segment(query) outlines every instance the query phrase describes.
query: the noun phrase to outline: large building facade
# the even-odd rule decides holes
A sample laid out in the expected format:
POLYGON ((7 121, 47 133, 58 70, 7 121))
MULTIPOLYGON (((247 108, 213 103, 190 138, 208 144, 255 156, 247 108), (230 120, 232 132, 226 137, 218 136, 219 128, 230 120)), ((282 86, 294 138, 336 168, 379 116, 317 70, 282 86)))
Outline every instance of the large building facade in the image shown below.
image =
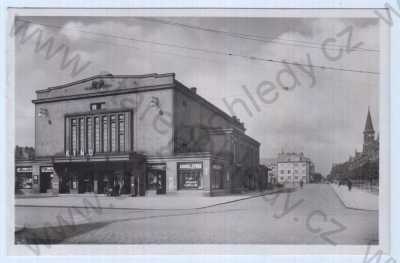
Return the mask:
POLYGON ((21 187, 20 191, 70 193, 107 193, 111 189, 117 189, 118 193, 144 195, 153 193, 162 194, 184 190, 200 190, 207 194, 231 192, 254 188, 259 160, 259 143, 245 134, 245 126, 235 117, 231 117, 198 95, 195 88, 188 88, 176 80, 173 73, 166 74, 132 75, 125 76, 106 75, 96 76, 71 83, 36 91, 37 97, 33 102, 35 106, 35 159, 27 161, 16 160, 16 176, 19 181, 31 181, 30 186, 21 187))

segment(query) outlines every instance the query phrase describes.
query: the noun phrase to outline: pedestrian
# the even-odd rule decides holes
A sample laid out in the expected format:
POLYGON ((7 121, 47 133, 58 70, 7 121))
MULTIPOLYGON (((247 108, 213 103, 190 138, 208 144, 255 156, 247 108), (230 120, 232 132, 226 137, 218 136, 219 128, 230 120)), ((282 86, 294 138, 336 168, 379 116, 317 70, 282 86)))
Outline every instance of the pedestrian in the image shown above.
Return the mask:
POLYGON ((302 179, 300 182, 300 187, 303 188, 303 185, 304 183, 302 179))
POLYGON ((352 185, 352 183, 350 179, 348 179, 347 182, 348 190, 351 191, 352 185))
POLYGON ((120 186, 118 182, 116 185, 116 196, 119 196, 120 194, 120 186))

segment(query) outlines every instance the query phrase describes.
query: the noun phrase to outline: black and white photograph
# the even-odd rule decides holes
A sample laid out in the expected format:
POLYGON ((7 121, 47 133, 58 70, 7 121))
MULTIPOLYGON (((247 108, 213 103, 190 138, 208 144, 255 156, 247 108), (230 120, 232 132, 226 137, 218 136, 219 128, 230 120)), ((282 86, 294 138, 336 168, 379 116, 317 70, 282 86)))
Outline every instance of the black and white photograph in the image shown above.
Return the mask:
POLYGON ((12 112, 12 161, 8 188, 11 195, 13 214, 10 218, 13 246, 22 247, 32 255, 40 255, 58 246, 117 245, 152 245, 301 246, 315 251, 316 244, 337 254, 338 247, 354 248, 387 245, 388 170, 388 86, 384 80, 388 33, 385 22, 372 11, 349 12, 343 11, 324 16, 324 10, 305 13, 276 10, 264 13, 238 9, 234 12, 179 10, 175 13, 165 10, 133 10, 119 14, 115 11, 69 10, 65 13, 42 10, 18 10, 9 17, 8 34, 13 71, 9 78, 13 85, 11 108, 12 112))

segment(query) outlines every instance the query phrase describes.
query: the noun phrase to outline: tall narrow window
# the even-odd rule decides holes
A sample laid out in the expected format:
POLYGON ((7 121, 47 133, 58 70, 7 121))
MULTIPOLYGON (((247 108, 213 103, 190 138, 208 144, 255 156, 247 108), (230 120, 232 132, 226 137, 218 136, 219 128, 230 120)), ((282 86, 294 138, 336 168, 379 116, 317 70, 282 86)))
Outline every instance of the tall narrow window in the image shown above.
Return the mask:
POLYGON ((77 121, 76 119, 72 119, 71 122, 71 133, 72 141, 71 139, 72 144, 71 146, 72 154, 75 155, 76 155, 77 151, 77 121))
POLYGON ((85 150, 85 135, 84 118, 79 118, 79 128, 80 132, 79 136, 80 140, 79 141, 80 153, 83 154, 84 154, 85 150))
POLYGON ((124 150, 125 152, 125 116, 123 114, 119 114, 121 115, 118 115, 119 129, 119 151, 123 152, 124 150))
POLYGON ((95 135, 94 133, 95 141, 95 147, 94 152, 99 152, 101 151, 100 146, 100 122, 99 117, 94 117, 95 135))
POLYGON ((110 117, 111 129, 111 151, 114 152, 116 151, 116 120, 115 115, 111 115, 110 117))
POLYGON ((87 127, 86 131, 87 135, 87 142, 86 140, 87 146, 87 150, 89 154, 91 154, 93 153, 92 136, 92 119, 93 118, 89 117, 87 119, 87 127))
POLYGON ((103 116, 102 119, 102 123, 103 145, 103 152, 107 152, 108 150, 108 144, 109 146, 108 139, 108 129, 107 120, 107 116, 103 116))

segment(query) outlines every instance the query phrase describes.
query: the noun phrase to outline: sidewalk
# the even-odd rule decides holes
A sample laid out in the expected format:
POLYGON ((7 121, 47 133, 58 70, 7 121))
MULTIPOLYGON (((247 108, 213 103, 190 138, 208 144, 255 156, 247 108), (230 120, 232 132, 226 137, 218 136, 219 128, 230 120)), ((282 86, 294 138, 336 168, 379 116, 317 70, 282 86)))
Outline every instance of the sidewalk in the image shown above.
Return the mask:
POLYGON ((254 198, 263 195, 284 191, 287 189, 283 188, 279 188, 262 192, 255 192, 244 194, 240 194, 209 197, 211 196, 205 196, 200 192, 187 192, 173 193, 165 195, 142 196, 138 197, 124 196, 114 197, 106 196, 102 194, 89 194, 71 195, 73 194, 60 195, 47 198, 25 198, 15 199, 15 206, 20 207, 28 206, 29 207, 66 207, 91 208, 114 209, 154 210, 168 210, 199 209, 237 201, 247 199, 254 198))
POLYGON ((353 187, 350 192, 347 186, 339 186, 335 184, 330 184, 336 193, 343 203, 347 208, 363 210, 378 211, 379 205, 379 196, 353 187))

